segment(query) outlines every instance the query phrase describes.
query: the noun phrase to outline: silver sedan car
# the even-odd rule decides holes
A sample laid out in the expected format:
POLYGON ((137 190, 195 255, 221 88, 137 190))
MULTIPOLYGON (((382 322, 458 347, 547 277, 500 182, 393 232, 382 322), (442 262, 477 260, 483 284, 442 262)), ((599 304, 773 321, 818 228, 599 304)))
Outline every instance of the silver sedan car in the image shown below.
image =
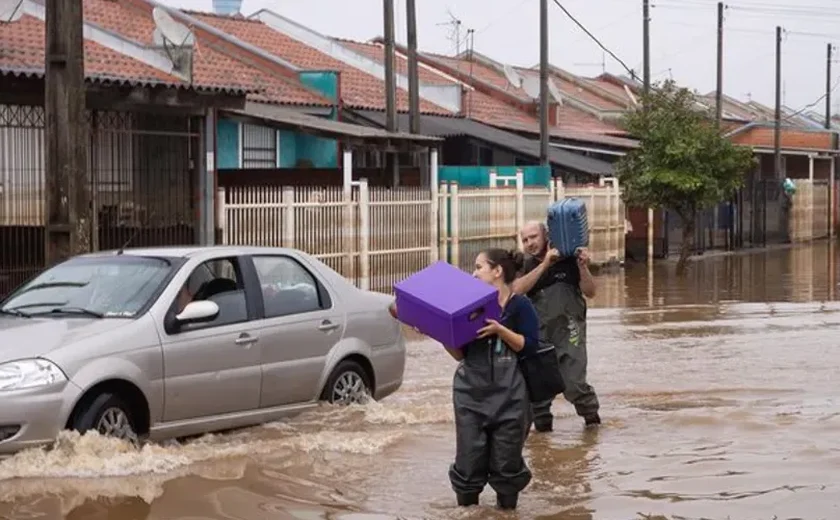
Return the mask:
POLYGON ((390 296, 361 290, 323 263, 300 251, 283 248, 219 247, 131 249, 78 256, 47 269, 8 297, 0 307, 0 454, 51 443, 62 429, 93 430, 120 438, 161 440, 259 424, 315 407, 319 401, 343 403, 385 398, 402 385, 406 353, 400 325, 389 313, 390 296))

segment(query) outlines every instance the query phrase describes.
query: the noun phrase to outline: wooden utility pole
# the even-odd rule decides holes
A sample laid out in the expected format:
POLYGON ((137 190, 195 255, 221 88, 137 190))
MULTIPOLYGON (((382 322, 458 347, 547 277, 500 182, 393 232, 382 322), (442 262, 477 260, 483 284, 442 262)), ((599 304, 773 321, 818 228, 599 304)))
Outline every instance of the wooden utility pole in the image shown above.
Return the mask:
POLYGON ((776 54, 775 87, 775 120, 774 143, 774 154, 775 176, 780 179, 783 178, 782 171, 781 140, 781 78, 782 74, 781 69, 781 55, 782 33, 782 27, 776 26, 776 54))
POLYGON ((651 81, 650 64, 650 34, 649 30, 650 16, 649 0, 643 0, 643 74, 644 90, 645 94, 649 93, 651 81))
MULTIPOLYGON (((384 33, 385 45, 384 49, 386 101, 386 130, 390 132, 397 132, 396 93, 395 71, 394 28, 394 0, 384 0, 384 33)), ((387 163, 392 171, 394 187, 399 184, 399 171, 398 156, 390 152, 386 152, 387 163)))
POLYGON ((82 0, 46 0, 45 7, 45 106, 46 120, 45 201, 46 211, 45 234, 45 258, 48 266, 80 253, 89 252, 91 243, 90 201, 86 171, 87 163, 87 130, 83 58, 83 15, 82 0))
POLYGON ((540 0, 540 70, 539 74, 540 84, 540 164, 543 166, 549 166, 549 129, 548 98, 549 94, 548 89, 548 64, 549 60, 548 35, 548 0, 540 0))
POLYGON ((724 17, 724 6, 723 2, 718 2, 717 11, 717 79, 716 102, 716 123, 719 130, 721 128, 722 120, 722 107, 723 85, 723 39, 724 17))
POLYGON ((386 100, 386 130, 393 132, 397 130, 396 109, 395 61, 394 40, 394 0, 384 0, 384 53, 386 100))
POLYGON ((411 134, 420 134, 419 97, 419 83, 417 53, 417 33, 416 10, 415 0, 406 0, 407 22, 408 66, 409 94, 409 125, 411 134))
POLYGON ((825 115, 825 128, 830 130, 832 121, 831 97, 832 89, 832 54, 833 48, 830 42, 827 46, 826 79, 825 115))

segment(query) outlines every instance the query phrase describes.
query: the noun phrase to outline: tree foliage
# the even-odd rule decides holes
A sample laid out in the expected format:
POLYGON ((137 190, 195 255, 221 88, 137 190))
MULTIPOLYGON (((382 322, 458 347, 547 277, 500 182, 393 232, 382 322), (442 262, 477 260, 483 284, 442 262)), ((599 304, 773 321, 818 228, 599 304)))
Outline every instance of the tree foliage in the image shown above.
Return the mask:
POLYGON ((627 113, 623 120, 623 127, 640 142, 639 146, 622 158, 617 167, 619 180, 623 187, 625 201, 628 205, 672 210, 681 219, 684 232, 680 268, 684 268, 691 246, 697 212, 729 199, 743 183, 745 174, 755 166, 752 150, 735 146, 719 132, 714 123, 714 115, 699 104, 695 95, 687 89, 677 87, 672 80, 652 86, 649 94, 643 96, 639 107, 627 113))

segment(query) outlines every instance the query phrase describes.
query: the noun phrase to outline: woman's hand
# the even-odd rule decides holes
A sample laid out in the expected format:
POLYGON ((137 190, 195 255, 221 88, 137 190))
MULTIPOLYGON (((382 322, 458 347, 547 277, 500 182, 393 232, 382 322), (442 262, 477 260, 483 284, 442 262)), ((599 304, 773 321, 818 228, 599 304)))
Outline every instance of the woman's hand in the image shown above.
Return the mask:
POLYGON ((479 330, 477 334, 477 338, 485 338, 491 336, 496 335, 515 352, 521 351, 524 346, 524 336, 514 332, 497 321, 496 320, 486 319, 487 325, 479 330))
POLYGON ((480 338, 484 338, 495 335, 499 335, 499 334, 504 328, 498 321, 490 319, 486 320, 487 325, 478 330, 477 337, 480 338))

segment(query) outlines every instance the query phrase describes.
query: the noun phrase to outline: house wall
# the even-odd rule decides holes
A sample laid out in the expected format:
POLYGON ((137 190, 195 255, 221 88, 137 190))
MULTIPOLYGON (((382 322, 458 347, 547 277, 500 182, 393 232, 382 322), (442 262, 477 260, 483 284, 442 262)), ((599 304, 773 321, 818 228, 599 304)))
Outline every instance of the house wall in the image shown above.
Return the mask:
MULTIPOLYGON (((337 168, 339 164, 338 142, 334 139, 328 139, 286 130, 279 130, 267 125, 258 125, 220 118, 217 124, 217 153, 219 169, 272 168, 291 168, 305 162, 316 168, 337 168)), ((299 73, 301 82, 326 97, 337 102, 339 98, 339 74, 334 71, 303 71, 299 73)), ((338 120, 338 110, 333 109, 327 119, 338 120)))

